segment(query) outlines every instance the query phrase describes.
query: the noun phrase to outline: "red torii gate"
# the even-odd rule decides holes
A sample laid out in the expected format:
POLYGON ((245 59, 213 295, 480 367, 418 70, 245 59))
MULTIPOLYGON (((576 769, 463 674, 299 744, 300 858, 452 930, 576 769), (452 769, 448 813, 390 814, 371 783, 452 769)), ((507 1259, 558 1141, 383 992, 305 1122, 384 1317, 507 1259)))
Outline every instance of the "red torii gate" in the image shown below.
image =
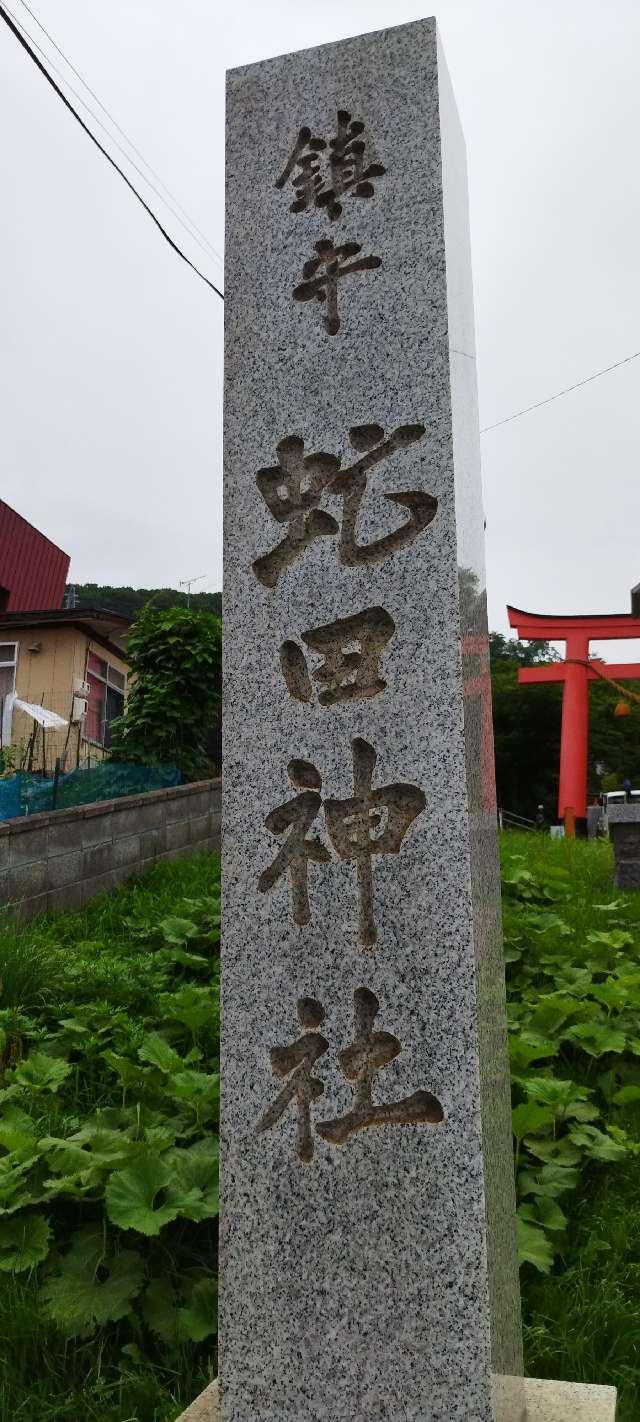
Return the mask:
MULTIPOLYGON (((518 678, 521 683, 564 682, 561 739, 558 815, 561 820, 568 809, 573 809, 577 818, 586 818, 588 739, 588 682, 598 679, 597 662, 593 668, 587 665, 591 640, 606 640, 640 638, 640 618, 629 614, 612 614, 565 616, 531 614, 508 605, 509 625, 516 630, 518 638, 526 640, 564 641, 566 646, 565 662, 519 668, 518 678)), ((640 664, 607 664, 601 664, 606 676, 618 680, 640 679, 640 664)))

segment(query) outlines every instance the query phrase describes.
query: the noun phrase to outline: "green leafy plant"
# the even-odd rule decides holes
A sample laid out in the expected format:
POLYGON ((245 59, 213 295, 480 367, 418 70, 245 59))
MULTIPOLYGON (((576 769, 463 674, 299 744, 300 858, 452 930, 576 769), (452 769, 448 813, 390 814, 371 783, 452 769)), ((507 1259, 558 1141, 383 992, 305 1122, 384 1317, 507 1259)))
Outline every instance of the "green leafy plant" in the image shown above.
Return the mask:
POLYGON ((194 780, 212 773, 207 742, 220 705, 221 623, 213 613, 177 606, 161 612, 149 603, 139 613, 127 639, 127 656, 131 667, 132 681, 123 716, 112 723, 110 759, 115 762, 176 765, 181 771, 185 780, 194 780))
POLYGON ((638 925, 627 922, 627 901, 619 898, 596 906, 608 926, 603 928, 584 916, 583 903, 566 867, 550 860, 534 869, 519 837, 503 842, 503 886, 510 1042, 514 1104, 512 1112, 518 1204, 518 1235, 521 1261, 547 1274, 566 1249, 567 1201, 596 1166, 615 1166, 640 1148, 624 1114, 640 1099, 640 972, 637 959, 638 925))
MULTIPOLYGON (((204 857, 179 865, 160 865, 145 881, 91 906, 85 915, 68 915, 21 930, 8 925, 0 939, 0 962, 16 963, 29 942, 34 972, 10 980, 10 1005, 5 1007, 0 983, 0 1276, 32 1300, 28 1337, 48 1328, 55 1339, 86 1339, 102 1361, 93 1383, 92 1406, 115 1387, 135 1399, 130 1412, 105 1414, 145 1418, 154 1387, 138 1392, 136 1380, 153 1367, 173 1396, 175 1371, 184 1375, 192 1396, 212 1373, 215 1336, 217 1189, 219 887, 215 860, 204 857), (40 968, 49 957, 50 994, 39 991, 40 968)), ((60 1404, 59 1418, 104 1415, 71 1405, 68 1396, 60 1404)), ((166 1395, 162 1412, 148 1412, 149 1420, 178 1414, 166 1395)))

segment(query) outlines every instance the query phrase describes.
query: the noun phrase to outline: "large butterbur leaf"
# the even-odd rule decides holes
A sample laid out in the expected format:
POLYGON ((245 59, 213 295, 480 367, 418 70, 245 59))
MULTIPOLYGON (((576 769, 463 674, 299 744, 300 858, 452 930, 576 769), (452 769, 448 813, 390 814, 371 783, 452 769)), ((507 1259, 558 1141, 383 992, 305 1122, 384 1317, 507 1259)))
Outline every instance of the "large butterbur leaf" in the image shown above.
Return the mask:
POLYGON ((169 1346, 174 1347, 187 1341, 200 1342, 217 1332, 217 1281, 212 1275, 198 1280, 193 1286, 187 1303, 179 1306, 174 1290, 168 1280, 161 1278, 153 1279, 145 1291, 142 1303, 142 1313, 147 1326, 169 1346))
POLYGON ((553 1264, 554 1252, 552 1246, 545 1233, 544 1229, 532 1224, 518 1214, 517 1219, 517 1234, 519 1258, 521 1263, 528 1262, 534 1265, 540 1272, 549 1273, 553 1264))
POLYGON ((15 1068, 13 1074, 15 1083, 21 1087, 37 1094, 45 1092, 57 1092, 62 1084, 70 1074, 72 1069, 68 1063, 61 1059, 37 1052, 32 1052, 29 1057, 15 1068))
POLYGON ((176 916, 169 916, 159 921, 158 928, 167 944, 180 947, 190 939, 200 936, 202 930, 193 921, 176 916))
POLYGON ((620 1053, 624 1051, 626 1043, 626 1036, 623 1032, 607 1025, 593 1022, 579 1024, 568 1029, 564 1034, 567 1039, 575 1042, 592 1057, 599 1057, 609 1052, 620 1053))
POLYGON ((42 1215, 35 1213, 20 1213, 0 1221, 0 1269, 4 1272, 20 1273, 43 1261, 49 1252, 50 1230, 47 1220, 42 1215))
POLYGON ((138 1055, 140 1059, 156 1067, 164 1073, 168 1074, 182 1070, 184 1063, 182 1058, 165 1040, 158 1032, 148 1033, 138 1050, 138 1055))
POLYGON ((211 1277, 200 1281, 194 1286, 188 1306, 179 1310, 179 1316, 185 1332, 194 1342, 200 1342, 217 1332, 217 1281, 211 1277))
POLYGON ((104 1234, 89 1228, 76 1235, 70 1249, 61 1261, 59 1274, 46 1282, 41 1291, 41 1297, 50 1318, 67 1337, 86 1336, 108 1323, 119 1321, 130 1312, 131 1302, 142 1286, 144 1273, 143 1261, 135 1251, 127 1250, 109 1255, 105 1253, 104 1234))
POLYGON ((165 1159, 171 1174, 171 1187, 168 1192, 167 1204, 176 1206, 179 1215, 197 1223, 216 1216, 219 1212, 218 1181, 218 1141, 212 1138, 202 1140, 187 1149, 175 1149, 169 1152, 165 1159))
POLYGON ((212 991, 207 988, 188 985, 171 993, 163 993, 160 998, 160 1006, 164 1015, 169 1019, 181 1022, 193 1033, 204 1027, 210 1026, 213 1019, 214 1004, 212 991))
POLYGON ((540 1169, 525 1169, 518 1175, 518 1190, 521 1197, 530 1195, 539 1196, 555 1199, 567 1191, 575 1189, 579 1179, 579 1174, 576 1169, 554 1164, 544 1164, 540 1169))
POLYGON ((175 1100, 187 1106, 194 1112, 196 1119, 200 1124, 208 1120, 217 1120, 219 1112, 220 1082, 218 1074, 192 1070, 186 1070, 174 1074, 168 1078, 166 1086, 167 1093, 175 1100))
POLYGON ((142 1314, 147 1326, 169 1346, 175 1346, 184 1339, 184 1329, 180 1319, 172 1287, 166 1278, 156 1278, 150 1282, 145 1291, 142 1303, 142 1314))
POLYGON ((553 1111, 548 1107, 530 1101, 517 1106, 512 1113, 512 1128, 514 1136, 519 1141, 528 1135, 546 1131, 552 1126, 554 1119, 553 1111))
POLYGON ((607 1134, 590 1125, 580 1125, 573 1128, 570 1133, 571 1140, 577 1145, 582 1147, 588 1155, 597 1160, 604 1161, 616 1161, 622 1159, 627 1153, 625 1145, 613 1139, 607 1134))
POLYGON ((105 1195, 108 1218, 115 1224, 124 1229, 131 1229, 148 1236, 157 1236, 165 1225, 177 1217, 179 1210, 177 1206, 165 1203, 165 1191, 172 1174, 160 1157, 150 1154, 141 1156, 127 1168, 114 1172, 107 1185, 105 1195))

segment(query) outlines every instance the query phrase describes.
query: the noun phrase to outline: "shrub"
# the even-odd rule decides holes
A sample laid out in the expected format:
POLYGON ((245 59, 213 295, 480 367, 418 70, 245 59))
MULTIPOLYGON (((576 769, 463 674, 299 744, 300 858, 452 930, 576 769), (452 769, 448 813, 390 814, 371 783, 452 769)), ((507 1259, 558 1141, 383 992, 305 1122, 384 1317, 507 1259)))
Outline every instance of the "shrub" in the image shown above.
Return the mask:
POLYGON ((127 654, 133 678, 123 716, 112 722, 110 760, 115 761, 178 766, 186 781, 208 776, 212 768, 206 745, 220 704, 221 623, 215 614, 177 607, 162 612, 147 604, 138 615, 127 640, 127 654))

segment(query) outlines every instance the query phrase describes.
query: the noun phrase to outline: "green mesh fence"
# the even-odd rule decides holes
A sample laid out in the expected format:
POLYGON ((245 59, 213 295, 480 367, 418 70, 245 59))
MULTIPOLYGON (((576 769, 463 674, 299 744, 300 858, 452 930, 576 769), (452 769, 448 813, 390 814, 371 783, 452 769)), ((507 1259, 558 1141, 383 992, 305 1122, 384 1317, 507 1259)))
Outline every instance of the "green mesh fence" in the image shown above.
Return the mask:
POLYGON ((0 781, 0 820, 119 798, 181 784, 181 772, 174 767, 158 766, 150 767, 128 764, 103 763, 89 769, 78 769, 60 776, 56 785, 54 778, 21 772, 0 781))

